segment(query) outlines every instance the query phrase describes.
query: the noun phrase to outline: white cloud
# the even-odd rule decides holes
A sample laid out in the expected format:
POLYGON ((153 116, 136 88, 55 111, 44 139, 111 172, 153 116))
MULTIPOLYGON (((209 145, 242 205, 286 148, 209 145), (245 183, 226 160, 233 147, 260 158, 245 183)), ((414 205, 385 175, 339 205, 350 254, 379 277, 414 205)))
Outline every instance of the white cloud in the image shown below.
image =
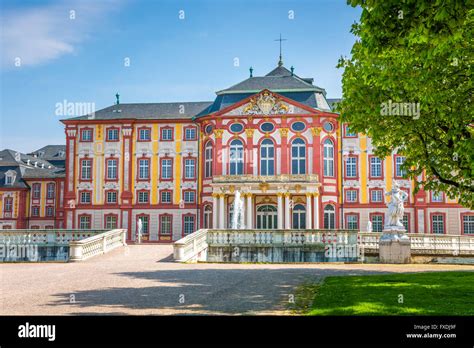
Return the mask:
POLYGON ((14 68, 16 58, 21 58, 21 66, 33 66, 53 60, 63 55, 75 52, 76 46, 90 36, 95 26, 105 14, 117 8, 117 1, 113 0, 92 1, 78 0, 72 0, 51 5, 32 8, 22 8, 6 11, 0 16, 1 30, 0 36, 2 65, 3 68, 14 68), (74 20, 71 15, 75 16, 74 20))

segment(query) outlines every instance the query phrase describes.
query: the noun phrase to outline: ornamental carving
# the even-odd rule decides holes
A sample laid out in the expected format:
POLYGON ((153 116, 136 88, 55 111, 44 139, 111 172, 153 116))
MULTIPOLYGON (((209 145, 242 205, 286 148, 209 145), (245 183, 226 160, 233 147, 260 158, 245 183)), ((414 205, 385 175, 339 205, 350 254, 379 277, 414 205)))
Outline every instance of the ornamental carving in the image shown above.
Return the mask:
POLYGON ((250 101, 243 111, 243 114, 248 115, 260 115, 277 114, 281 114, 288 113, 289 107, 283 103, 280 99, 267 90, 261 94, 257 96, 250 99, 250 101))
POLYGON ((217 140, 217 138, 222 138, 223 130, 224 129, 214 129, 214 134, 217 140))
POLYGON ((289 129, 287 128, 280 128, 279 130, 282 137, 287 137, 288 135, 288 133, 289 129))
POLYGON ((254 137, 253 136, 255 129, 246 129, 245 131, 248 138, 254 137))
POLYGON ((321 132, 321 128, 319 127, 312 127, 311 130, 312 135, 314 136, 318 136, 321 132))

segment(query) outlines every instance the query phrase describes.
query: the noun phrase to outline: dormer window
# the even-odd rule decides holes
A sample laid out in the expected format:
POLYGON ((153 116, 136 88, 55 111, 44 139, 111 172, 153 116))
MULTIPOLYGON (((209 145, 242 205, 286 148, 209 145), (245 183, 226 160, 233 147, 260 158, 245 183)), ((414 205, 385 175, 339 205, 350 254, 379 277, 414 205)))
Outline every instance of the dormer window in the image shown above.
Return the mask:
POLYGON ((58 152, 58 157, 64 157, 65 155, 65 151, 61 150, 58 152))
POLYGON ((5 185, 13 185, 14 182, 16 177, 16 172, 12 171, 7 171, 5 174, 5 185))
POLYGON ((5 184, 8 185, 12 185, 14 180, 13 181, 13 176, 9 175, 10 176, 6 176, 6 180, 5 184))
POLYGON ((38 153, 38 157, 43 157, 45 154, 45 152, 43 151, 39 151, 38 153))

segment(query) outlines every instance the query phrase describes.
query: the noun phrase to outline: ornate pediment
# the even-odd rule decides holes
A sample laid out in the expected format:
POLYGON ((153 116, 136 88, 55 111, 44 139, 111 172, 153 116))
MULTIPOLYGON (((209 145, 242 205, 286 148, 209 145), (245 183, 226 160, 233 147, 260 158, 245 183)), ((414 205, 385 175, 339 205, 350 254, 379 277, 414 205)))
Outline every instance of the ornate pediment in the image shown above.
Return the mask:
POLYGON ((266 90, 251 97, 248 102, 226 113, 226 115, 240 115, 244 116, 261 115, 265 116, 270 115, 299 114, 309 114, 309 112, 283 99, 279 95, 266 90))

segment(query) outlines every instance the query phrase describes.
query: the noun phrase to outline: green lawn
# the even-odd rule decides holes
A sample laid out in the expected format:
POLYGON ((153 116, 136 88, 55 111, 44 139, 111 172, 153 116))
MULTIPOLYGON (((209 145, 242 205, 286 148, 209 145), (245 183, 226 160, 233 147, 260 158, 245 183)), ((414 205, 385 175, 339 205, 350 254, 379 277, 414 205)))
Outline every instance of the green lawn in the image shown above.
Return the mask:
POLYGON ((322 284, 304 284, 297 291, 295 308, 300 314, 313 315, 474 315, 474 272, 430 272, 426 273, 400 274, 357 276, 333 276, 325 278, 322 284))

